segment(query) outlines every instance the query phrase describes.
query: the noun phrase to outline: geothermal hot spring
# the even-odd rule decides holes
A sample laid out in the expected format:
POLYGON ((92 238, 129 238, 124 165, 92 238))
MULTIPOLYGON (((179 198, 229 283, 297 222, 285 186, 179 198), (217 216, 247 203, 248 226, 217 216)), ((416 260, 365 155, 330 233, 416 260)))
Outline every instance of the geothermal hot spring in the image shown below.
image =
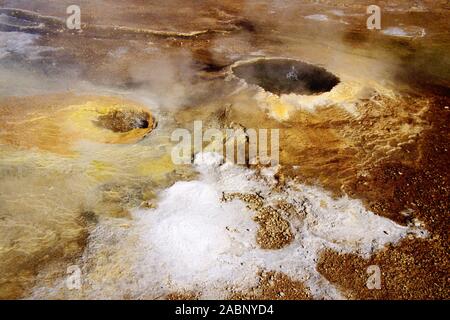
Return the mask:
POLYGON ((446 1, 391 1, 382 5, 382 30, 368 30, 366 9, 371 1, 255 1, 251 0, 201 1, 78 1, 81 12, 81 29, 69 29, 66 24, 68 1, 44 1, 0 0, 0 299, 448 299, 449 162, 450 9, 446 1), (277 165, 254 163, 238 164, 217 151, 234 139, 248 144, 250 130, 278 129, 277 165), (179 164, 173 161, 174 131, 181 129, 193 132, 194 122, 202 122, 202 130, 233 131, 235 136, 224 135, 221 139, 206 139, 188 152, 189 163, 179 164), (366 284, 374 267, 380 269, 381 285, 374 289, 366 284))

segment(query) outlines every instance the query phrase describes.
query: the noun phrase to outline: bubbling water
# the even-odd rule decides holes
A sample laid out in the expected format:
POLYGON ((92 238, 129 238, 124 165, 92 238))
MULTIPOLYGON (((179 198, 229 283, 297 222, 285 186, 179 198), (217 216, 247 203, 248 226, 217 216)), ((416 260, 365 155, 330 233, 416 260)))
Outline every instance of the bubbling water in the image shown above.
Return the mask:
POLYGON ((239 64, 232 68, 232 72, 238 77, 245 80, 247 83, 257 85, 268 91, 278 95, 294 93, 304 95, 313 95, 328 92, 340 82, 339 78, 323 68, 297 60, 285 59, 259 59, 254 61, 244 62, 239 64))

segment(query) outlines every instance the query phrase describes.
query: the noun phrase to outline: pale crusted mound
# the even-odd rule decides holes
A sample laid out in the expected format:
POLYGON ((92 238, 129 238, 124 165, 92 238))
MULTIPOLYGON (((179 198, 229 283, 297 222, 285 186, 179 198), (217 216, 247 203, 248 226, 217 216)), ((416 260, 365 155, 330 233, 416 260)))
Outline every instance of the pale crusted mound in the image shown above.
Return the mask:
POLYGON ((154 128, 154 120, 147 109, 135 103, 121 99, 109 97, 79 96, 71 94, 60 94, 44 96, 18 98, 12 97, 0 99, 0 113, 4 120, 0 124, 0 141, 6 144, 28 149, 36 148, 60 154, 73 155, 75 143, 81 140, 88 140, 103 143, 132 143, 141 139, 154 128))
POLYGON ((294 280, 288 276, 282 273, 264 271, 259 273, 259 280, 258 285, 245 292, 235 292, 230 295, 229 299, 234 300, 309 300, 313 298, 310 292, 303 282, 294 280))
POLYGON ((222 200, 226 201, 230 201, 234 199, 238 199, 246 203, 249 209, 257 212, 253 219, 257 223, 261 226, 258 231, 256 240, 259 246, 263 249, 280 249, 292 242, 294 237, 291 230, 289 222, 284 219, 280 211, 271 206, 264 205, 263 199, 260 195, 254 194, 230 193, 232 194, 224 194, 222 200))

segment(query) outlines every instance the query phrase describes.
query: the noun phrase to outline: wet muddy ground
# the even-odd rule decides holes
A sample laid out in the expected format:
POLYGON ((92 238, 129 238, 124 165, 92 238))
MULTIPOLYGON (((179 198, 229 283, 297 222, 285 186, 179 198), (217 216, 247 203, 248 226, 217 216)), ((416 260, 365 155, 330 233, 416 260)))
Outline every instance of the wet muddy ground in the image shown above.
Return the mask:
POLYGON ((43 298, 196 299, 218 297, 233 299, 448 299, 449 160, 450 76, 450 8, 447 1, 411 1, 377 2, 382 8, 382 30, 366 30, 366 7, 378 1, 199 1, 80 1, 82 30, 68 30, 65 24, 66 9, 72 2, 0 0, 0 298, 43 298), (280 166, 273 170, 259 166, 218 166, 208 160, 191 165, 175 165, 171 158, 171 133, 178 128, 192 129, 194 121, 203 121, 203 129, 280 129, 280 166), (80 266, 83 282, 81 290, 69 290, 65 284, 68 266, 80 266), (381 290, 369 290, 366 285, 369 265, 378 265, 381 271, 381 290))

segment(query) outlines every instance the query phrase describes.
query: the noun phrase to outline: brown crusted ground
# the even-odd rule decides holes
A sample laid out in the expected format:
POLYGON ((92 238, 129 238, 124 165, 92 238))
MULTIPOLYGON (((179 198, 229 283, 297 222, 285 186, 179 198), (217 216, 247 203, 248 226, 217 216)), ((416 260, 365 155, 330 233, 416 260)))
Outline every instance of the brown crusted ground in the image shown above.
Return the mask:
MULTIPOLYGON (((232 292, 228 298, 230 300, 308 300, 312 299, 311 294, 306 286, 300 281, 296 281, 282 273, 270 271, 263 271, 258 274, 259 278, 258 285, 244 292, 231 290, 232 292)), ((165 298, 168 300, 196 300, 199 298, 199 294, 194 292, 184 291, 176 292, 168 294, 165 298)))
POLYGON ((223 201, 230 201, 234 199, 238 199, 248 204, 249 209, 256 211, 256 215, 254 216, 253 220, 258 223, 260 227, 257 232, 256 239, 259 246, 263 249, 280 249, 289 244, 293 241, 294 237, 290 228, 289 222, 283 218, 280 212, 276 209, 270 206, 265 206, 263 199, 259 194, 253 194, 231 193, 223 195, 223 201))
POLYGON ((449 299, 449 289, 448 275, 450 271, 447 254, 443 241, 435 239, 427 240, 416 240, 405 240, 396 246, 391 246, 366 260, 354 254, 348 254, 342 255, 331 250, 323 252, 317 267, 318 271, 331 282, 339 287, 345 296, 352 299, 449 299), (370 275, 365 272, 370 265, 378 265, 381 272, 381 289, 368 289, 366 283, 370 275))
POLYGON ((260 228, 257 233, 257 242, 262 249, 279 249, 287 245, 293 241, 294 237, 290 229, 290 225, 286 220, 282 218, 281 214, 275 209, 269 206, 270 207, 264 207, 260 209, 254 219, 260 226, 260 228))
POLYGON ((167 300, 198 300, 198 294, 193 292, 174 292, 169 294, 164 298, 167 300))
POLYGON ((360 177, 348 186, 350 191, 357 197, 365 200, 372 209, 379 214, 400 222, 404 222, 416 217, 425 222, 429 230, 444 237, 448 231, 448 216, 450 205, 449 201, 450 187, 449 175, 450 155, 448 151, 450 144, 450 132, 448 126, 450 118, 450 97, 437 97, 432 101, 430 109, 424 119, 433 126, 424 131, 419 140, 410 150, 417 149, 414 163, 400 159, 393 161, 388 161, 375 166, 367 177, 360 177), (413 210, 413 214, 406 217, 400 213, 407 209, 413 210))
POLYGON ((406 163, 400 160, 381 163, 374 167, 367 177, 361 177, 349 185, 356 196, 365 200, 376 213, 400 222, 404 222, 416 218, 425 223, 426 228, 431 233, 428 239, 422 240, 414 239, 406 239, 396 246, 392 246, 366 260, 351 254, 341 254, 331 251, 324 252, 318 264, 318 270, 330 281, 345 291, 348 297, 362 299, 449 299, 449 276, 450 272, 448 238, 450 205, 449 196, 450 192, 449 171, 450 160, 449 156, 450 136, 448 126, 450 119, 450 100, 447 93, 446 97, 442 95, 433 99, 432 105, 426 117, 433 127, 423 132, 417 144, 418 156, 414 163, 406 163), (382 290, 368 290, 365 285, 368 277, 365 273, 368 265, 378 265, 382 273, 382 290))
POLYGON ((295 281, 283 273, 273 272, 274 271, 268 272, 264 271, 259 274, 259 284, 255 287, 245 292, 234 292, 228 299, 235 300, 308 300, 312 299, 311 294, 305 285, 300 281, 295 281))

